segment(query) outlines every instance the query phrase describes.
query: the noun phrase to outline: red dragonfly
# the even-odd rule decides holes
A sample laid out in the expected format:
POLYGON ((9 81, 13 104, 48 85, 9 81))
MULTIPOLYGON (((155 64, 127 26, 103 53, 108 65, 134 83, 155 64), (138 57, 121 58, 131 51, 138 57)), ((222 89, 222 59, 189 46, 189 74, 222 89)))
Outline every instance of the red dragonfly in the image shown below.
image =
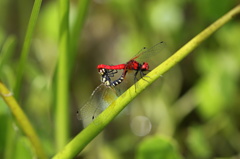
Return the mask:
POLYGON ((134 75, 134 80, 137 81, 137 76, 139 72, 140 74, 141 79, 145 74, 146 71, 150 71, 149 68, 150 67, 148 63, 146 62, 144 62, 147 58, 148 57, 155 55, 160 52, 163 48, 164 44, 164 42, 161 42, 148 49, 145 47, 136 55, 125 64, 111 65, 107 65, 101 64, 97 66, 98 71, 99 73, 102 77, 101 81, 107 86, 111 86, 114 87, 121 83, 124 79, 126 75, 129 70, 134 70, 136 71, 134 75), (121 76, 116 80, 112 82, 111 81, 110 77, 113 77, 116 72, 117 74, 117 70, 123 70, 123 72, 121 76), (141 61, 142 63, 142 64, 140 63, 141 61))
POLYGON ((101 75, 101 78, 102 84, 97 87, 93 92, 88 102, 77 111, 77 116, 79 120, 83 120, 83 122, 85 126, 87 125, 95 119, 97 115, 98 115, 115 100, 120 93, 115 90, 114 87, 121 83, 124 79, 126 75, 129 70, 134 70, 136 71, 134 75, 135 80, 137 80, 137 74, 140 73, 141 78, 145 75, 144 71, 149 71, 149 64, 146 62, 141 62, 148 58, 149 57, 154 55, 160 52, 163 47, 164 42, 160 42, 154 46, 149 49, 144 48, 133 58, 125 64, 114 65, 112 66, 108 65, 104 65, 102 64, 97 66, 99 74, 101 75), (114 77, 115 74, 118 73, 118 70, 123 70, 123 72, 121 76, 117 80, 111 81, 111 77, 114 77))

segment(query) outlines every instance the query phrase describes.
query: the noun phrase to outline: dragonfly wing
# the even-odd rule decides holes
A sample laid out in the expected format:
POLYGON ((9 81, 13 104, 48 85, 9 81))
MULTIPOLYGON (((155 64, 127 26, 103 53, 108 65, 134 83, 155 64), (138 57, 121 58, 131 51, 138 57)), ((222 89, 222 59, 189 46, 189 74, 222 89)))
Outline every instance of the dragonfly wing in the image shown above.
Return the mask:
POLYGON ((166 47, 166 44, 164 42, 160 42, 150 48, 147 48, 145 47, 139 51, 137 55, 133 56, 135 57, 133 58, 132 59, 137 61, 141 63, 144 62, 148 62, 147 60, 152 58, 154 56, 160 54, 162 54, 162 49, 163 51, 166 47))
POLYGON ((94 90, 89 100, 84 106, 80 108, 77 114, 78 119, 83 121, 84 126, 88 125, 93 120, 104 110, 117 98, 115 91, 111 88, 106 86, 103 84, 101 84, 94 90))

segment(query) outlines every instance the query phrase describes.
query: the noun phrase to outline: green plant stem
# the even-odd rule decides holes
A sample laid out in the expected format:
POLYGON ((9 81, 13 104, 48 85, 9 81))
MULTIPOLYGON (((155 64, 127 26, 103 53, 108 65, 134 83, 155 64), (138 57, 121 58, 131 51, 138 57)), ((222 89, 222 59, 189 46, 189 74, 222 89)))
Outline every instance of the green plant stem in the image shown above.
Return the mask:
POLYGON ((80 34, 82 30, 85 20, 86 15, 88 10, 89 2, 89 0, 80 0, 78 3, 77 15, 74 21, 73 27, 70 38, 71 36, 70 50, 71 54, 69 60, 72 63, 69 63, 69 70, 73 70, 72 69, 74 62, 71 61, 75 61, 75 58, 77 54, 77 50, 80 34))
POLYGON ((59 0, 59 18, 60 16, 59 25, 60 26, 59 33, 59 47, 58 45, 59 52, 59 56, 57 72, 57 76, 56 80, 57 84, 56 93, 56 101, 55 128, 56 146, 57 150, 58 150, 65 146, 67 143, 69 139, 69 117, 68 96, 68 85, 69 81, 68 74, 68 60, 69 54, 68 56, 69 48, 69 1, 67 0, 59 0))
POLYGON ((3 45, 2 49, 0 53, 0 75, 2 75, 1 72, 2 74, 1 70, 2 72, 2 66, 6 63, 7 63, 10 57, 12 56, 13 50, 14 49, 16 44, 16 40, 15 36, 9 36, 3 45))
POLYGON ((207 38, 219 28, 230 20, 237 14, 240 13, 240 5, 239 5, 233 9, 218 20, 203 31, 186 44, 173 55, 152 71, 148 75, 149 83, 141 79, 137 83, 137 88, 135 92, 135 86, 133 86, 124 93, 116 100, 102 113, 87 127, 80 133, 70 142, 64 147, 65 148, 53 157, 56 158, 72 158, 78 154, 91 140, 101 132, 103 128, 117 116, 126 106, 132 100, 149 85, 162 75, 164 73, 174 66, 186 56, 194 49, 198 46, 207 38))
POLYGON ((21 53, 20 62, 19 60, 17 75, 15 87, 14 92, 15 97, 18 99, 20 91, 20 89, 22 81, 23 75, 25 68, 26 61, 29 53, 29 49, 31 44, 33 33, 36 23, 40 9, 42 1, 43 0, 35 0, 31 15, 27 29, 26 35, 24 40, 23 47, 21 53))
POLYGON ((38 157, 39 158, 44 159, 48 157, 46 156, 39 139, 36 133, 27 117, 24 113, 21 108, 18 104, 10 91, 5 87, 3 83, 0 82, 0 93, 6 104, 7 104, 15 118, 20 128, 29 139, 33 146, 33 147, 35 150, 38 157))
POLYGON ((15 155, 11 152, 15 152, 13 151, 16 150, 15 137, 14 139, 15 135, 16 135, 14 129, 13 131, 12 123, 14 122, 13 119, 9 119, 8 121, 7 119, 7 126, 6 131, 7 133, 5 147, 4 156, 3 158, 5 159, 14 158, 13 156, 15 155))

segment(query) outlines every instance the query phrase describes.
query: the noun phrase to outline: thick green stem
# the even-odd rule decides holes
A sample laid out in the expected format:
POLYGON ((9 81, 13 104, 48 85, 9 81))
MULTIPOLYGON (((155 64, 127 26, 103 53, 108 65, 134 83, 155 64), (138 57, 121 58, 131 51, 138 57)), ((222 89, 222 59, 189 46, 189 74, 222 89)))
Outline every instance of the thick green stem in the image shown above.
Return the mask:
POLYGON ((39 139, 36 133, 27 117, 24 113, 20 106, 19 106, 17 102, 10 91, 0 82, 0 94, 10 109, 12 113, 16 119, 16 121, 18 124, 20 128, 28 138, 32 144, 36 152, 38 158, 44 159, 48 157, 46 156, 39 139))
POLYGON ((59 27, 60 25, 59 32, 59 56, 57 74, 56 82, 57 80, 56 97, 56 101, 55 128, 56 144, 57 150, 58 150, 65 146, 67 143, 69 139, 69 116, 68 97, 69 79, 68 72, 69 42, 69 1, 67 0, 59 0, 59 27))

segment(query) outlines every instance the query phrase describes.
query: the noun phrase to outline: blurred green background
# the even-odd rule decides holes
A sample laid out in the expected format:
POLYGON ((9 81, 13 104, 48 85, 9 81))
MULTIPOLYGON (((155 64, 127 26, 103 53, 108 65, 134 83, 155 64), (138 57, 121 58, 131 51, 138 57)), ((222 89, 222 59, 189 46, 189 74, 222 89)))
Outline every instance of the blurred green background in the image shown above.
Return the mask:
MULTIPOLYGON (((239 16, 223 27, 196 49, 193 53, 164 75, 156 82, 139 96, 99 135, 90 143, 78 157, 83 158, 115 159, 128 158, 159 158, 186 158, 190 159, 225 158, 235 158, 240 157, 240 90, 240 45, 239 41, 240 33, 240 25, 239 16)), ((76 120, 76 110, 87 101, 93 91, 100 83, 96 67, 99 64, 115 64, 124 63, 145 46, 149 47, 161 41, 166 42, 168 51, 172 54, 197 34, 239 3, 237 0, 221 0, 217 1, 201 0, 192 1, 188 0, 171 0, 167 1, 159 0, 95 0, 90 2, 82 31, 79 35, 78 49, 74 51, 75 57, 68 63, 72 66, 70 74, 69 92, 65 93, 69 96, 70 124, 70 133, 72 138, 83 129, 81 121, 76 120)), ((46 0, 43 1, 26 65, 18 101, 34 126, 48 155, 53 156, 56 152, 54 131, 55 95, 54 91, 56 66, 58 58, 58 1, 46 0)), ((32 0, 17 1, 11 0, 0 0, 0 80, 7 85, 10 90, 14 90, 18 63, 25 35, 33 4, 32 0), (2 61, 3 53, 6 53, 2 61)), ((29 141, 18 128, 9 109, 0 98, 0 158, 32 158, 34 154, 29 141)), ((70 29, 76 14, 78 0, 72 0, 70 4, 70 29)))

